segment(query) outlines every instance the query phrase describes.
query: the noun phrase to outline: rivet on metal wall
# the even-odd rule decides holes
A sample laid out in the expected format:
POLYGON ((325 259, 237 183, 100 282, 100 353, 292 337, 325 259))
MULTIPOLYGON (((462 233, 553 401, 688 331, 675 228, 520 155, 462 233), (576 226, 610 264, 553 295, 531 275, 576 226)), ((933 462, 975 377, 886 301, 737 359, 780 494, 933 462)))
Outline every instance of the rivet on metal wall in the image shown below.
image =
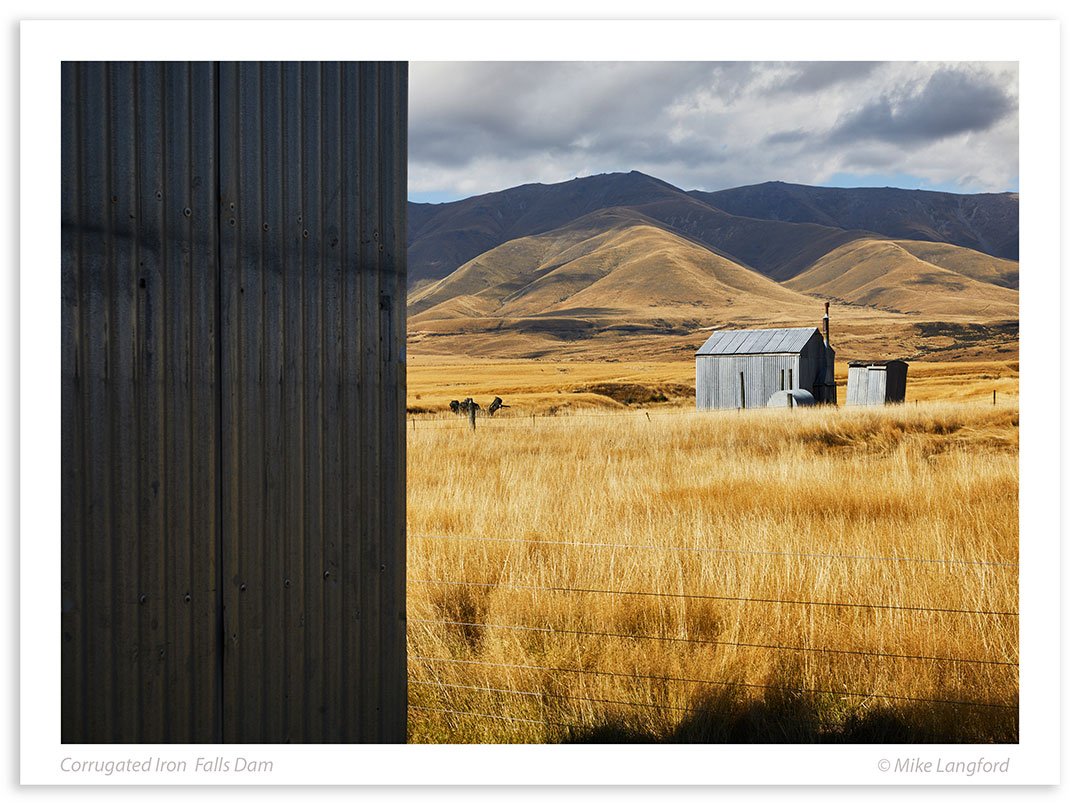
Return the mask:
POLYGON ((139 598, 138 599, 139 604, 144 604, 147 602, 148 598, 146 594, 140 594, 139 598))
POLYGON ((247 587, 246 584, 241 584, 239 589, 241 593, 246 592, 247 587))
POLYGON ((330 571, 326 570, 328 571, 324 571, 323 578, 325 579, 329 579, 330 575, 330 571))
POLYGON ((290 588, 291 586, 291 581, 289 578, 285 578, 287 579, 284 579, 284 587, 286 588, 290 588))
POLYGON ((268 232, 270 228, 269 223, 264 222, 263 226, 262 227, 264 232, 268 232))
POLYGON ((192 211, 190 207, 185 207, 183 211, 183 215, 186 217, 190 217, 192 213, 192 211))
POLYGON ((304 229, 303 232, 303 238, 305 238, 305 239, 309 237, 309 231, 306 229, 304 229))
POLYGON ((159 200, 163 198, 163 192, 159 190, 155 192, 155 197, 159 200))
POLYGON ((192 599, 190 593, 186 593, 183 597, 183 601, 186 603, 190 603, 192 599))
POLYGON ((235 218, 230 218, 229 221, 229 225, 231 226, 235 226, 236 220, 235 218))

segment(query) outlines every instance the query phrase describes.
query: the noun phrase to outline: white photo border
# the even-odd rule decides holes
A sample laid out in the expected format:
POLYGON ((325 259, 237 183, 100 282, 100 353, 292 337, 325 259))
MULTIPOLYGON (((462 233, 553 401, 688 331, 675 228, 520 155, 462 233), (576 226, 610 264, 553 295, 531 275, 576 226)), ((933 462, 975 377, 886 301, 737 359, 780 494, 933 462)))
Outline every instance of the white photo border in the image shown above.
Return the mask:
POLYGON ((20 574, 21 782, 27 784, 559 784, 1023 784, 1057 784, 1060 776, 1060 277, 1060 25, 1055 21, 744 21, 703 20, 485 21, 441 20, 291 21, 26 21, 21 24, 20 350, 21 472, 20 574), (60 545, 60 63, 69 60, 373 60, 454 61, 784 60, 1015 61, 1020 66, 1021 314, 1021 540, 1020 553, 1021 635, 1020 744, 1011 745, 710 745, 666 746, 66 745, 60 743, 60 641, 58 637, 60 545), (879 762, 915 755, 961 761, 1010 759, 1008 775, 897 775, 879 771, 879 762), (190 771, 90 776, 62 771, 62 760, 67 759, 184 759, 190 771), (198 774, 191 769, 197 756, 273 760, 271 774, 198 774))

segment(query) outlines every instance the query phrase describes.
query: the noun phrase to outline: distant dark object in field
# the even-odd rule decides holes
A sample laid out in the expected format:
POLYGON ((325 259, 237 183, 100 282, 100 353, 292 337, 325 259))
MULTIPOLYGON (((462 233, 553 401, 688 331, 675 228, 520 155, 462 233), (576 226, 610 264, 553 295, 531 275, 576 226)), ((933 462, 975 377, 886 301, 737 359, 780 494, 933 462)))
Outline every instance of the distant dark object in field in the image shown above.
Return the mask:
POLYGON ((487 416, 493 416, 498 409, 503 408, 509 408, 509 405, 504 404, 501 397, 496 396, 490 405, 485 409, 471 398, 466 398, 462 401, 456 400, 451 400, 449 406, 451 411, 455 414, 463 416, 469 416, 470 410, 475 411, 486 410, 487 416))
POLYGON ((481 406, 470 398, 466 398, 459 402, 455 400, 451 402, 451 410, 460 415, 466 416, 470 414, 470 411, 477 411, 481 410, 481 406))

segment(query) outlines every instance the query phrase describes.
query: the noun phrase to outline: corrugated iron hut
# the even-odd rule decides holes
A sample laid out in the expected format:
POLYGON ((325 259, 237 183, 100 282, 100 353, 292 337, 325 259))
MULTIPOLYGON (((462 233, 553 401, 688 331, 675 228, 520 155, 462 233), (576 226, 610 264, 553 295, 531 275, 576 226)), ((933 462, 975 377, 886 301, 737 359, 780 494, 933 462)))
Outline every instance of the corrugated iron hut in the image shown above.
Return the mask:
POLYGON ((849 363, 846 405, 880 405, 888 403, 903 403, 906 396, 906 383, 908 364, 901 360, 889 360, 885 361, 854 361, 849 363))
MULTIPOLYGON (((696 398, 698 410, 765 407, 776 393, 801 389, 811 394, 815 403, 835 403, 834 352, 818 328, 803 328, 719 331, 713 333, 696 354, 696 398)), ((806 403, 806 395, 799 395, 799 406, 806 403)))

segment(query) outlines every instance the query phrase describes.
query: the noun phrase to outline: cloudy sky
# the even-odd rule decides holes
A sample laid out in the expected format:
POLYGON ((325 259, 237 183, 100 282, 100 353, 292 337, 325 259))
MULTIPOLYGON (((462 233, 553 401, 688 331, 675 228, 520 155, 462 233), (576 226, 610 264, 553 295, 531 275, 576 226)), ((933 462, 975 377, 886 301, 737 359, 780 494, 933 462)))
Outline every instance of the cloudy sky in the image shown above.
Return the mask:
POLYGON ((967 192, 1018 190, 1018 69, 1015 63, 811 62, 789 63, 736 62, 732 63, 647 62, 415 63, 410 64, 409 198, 415 201, 446 201, 531 182, 556 182, 595 173, 640 170, 686 189, 714 190, 772 180, 835 186, 891 186, 967 192))

